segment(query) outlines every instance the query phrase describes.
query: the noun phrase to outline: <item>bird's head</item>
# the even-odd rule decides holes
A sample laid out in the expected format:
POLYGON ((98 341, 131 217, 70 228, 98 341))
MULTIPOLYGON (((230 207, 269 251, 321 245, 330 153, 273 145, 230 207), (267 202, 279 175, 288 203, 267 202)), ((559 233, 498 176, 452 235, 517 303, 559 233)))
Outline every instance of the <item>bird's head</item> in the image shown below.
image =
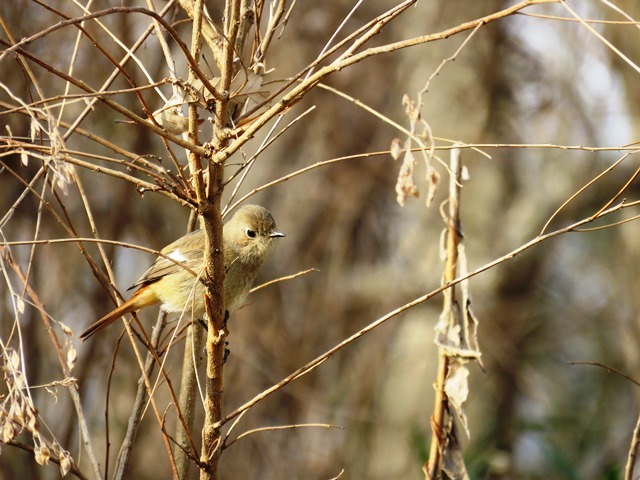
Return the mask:
POLYGON ((241 260, 245 262, 254 262, 261 263, 274 245, 275 239, 286 236, 277 230, 275 222, 271 214, 266 208, 256 205, 244 205, 238 210, 224 227, 224 239, 225 249, 232 249, 234 254, 241 260))

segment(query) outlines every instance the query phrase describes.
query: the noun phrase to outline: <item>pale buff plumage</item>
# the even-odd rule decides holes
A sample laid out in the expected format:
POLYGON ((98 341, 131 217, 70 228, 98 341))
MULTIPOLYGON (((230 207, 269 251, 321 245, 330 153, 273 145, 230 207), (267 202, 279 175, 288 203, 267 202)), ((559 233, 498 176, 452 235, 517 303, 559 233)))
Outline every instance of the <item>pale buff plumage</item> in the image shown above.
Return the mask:
MULTIPOLYGON (((204 260, 204 231, 198 230, 182 237, 161 250, 161 254, 132 288, 138 288, 130 299, 100 319, 81 334, 81 338, 86 339, 124 315, 160 303, 166 312, 182 312, 190 318, 202 318, 205 313, 205 285, 193 274, 202 275, 204 260)), ((265 258, 274 245, 274 240, 285 235, 276 230, 275 222, 267 209, 256 205, 245 205, 239 209, 223 229, 225 276, 224 289, 226 308, 230 313, 242 305, 265 258)))

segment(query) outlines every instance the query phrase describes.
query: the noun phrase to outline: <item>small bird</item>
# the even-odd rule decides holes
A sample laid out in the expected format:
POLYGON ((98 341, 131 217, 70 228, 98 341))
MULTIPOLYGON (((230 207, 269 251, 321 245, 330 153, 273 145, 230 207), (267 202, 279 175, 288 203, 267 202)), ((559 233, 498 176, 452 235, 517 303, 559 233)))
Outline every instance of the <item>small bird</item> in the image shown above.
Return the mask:
MULTIPOLYGON (((205 237, 203 230, 197 230, 178 239, 161 250, 163 255, 175 261, 159 256, 138 281, 130 289, 138 288, 131 298, 90 326, 80 337, 84 340, 126 314, 160 303, 165 312, 183 312, 194 318, 201 318, 206 314, 205 299, 206 288, 203 282, 192 273, 203 274, 205 237)), ((277 230, 273 217, 266 208, 255 205, 245 205, 238 210, 223 228, 224 261, 225 269, 224 292, 227 312, 232 312, 241 306, 247 296, 261 266, 267 255, 274 245, 274 239, 286 236, 277 230)))

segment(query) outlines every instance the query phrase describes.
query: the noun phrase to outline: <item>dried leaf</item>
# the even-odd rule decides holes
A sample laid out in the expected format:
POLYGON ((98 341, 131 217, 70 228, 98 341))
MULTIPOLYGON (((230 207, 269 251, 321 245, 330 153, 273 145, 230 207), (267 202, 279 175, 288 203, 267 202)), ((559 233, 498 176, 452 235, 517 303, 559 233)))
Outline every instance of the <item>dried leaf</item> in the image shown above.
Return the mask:
POLYGON ((461 171, 461 179, 464 183, 465 182, 470 180, 470 173, 466 165, 463 165, 461 171))
POLYGON ((73 165, 63 161, 59 161, 56 156, 55 151, 54 154, 43 158, 53 173, 55 186, 66 195, 68 192, 68 185, 74 181, 75 177, 75 169, 73 165))
POLYGON ((13 415, 12 419, 18 424, 22 426, 24 426, 26 423, 25 417, 26 411, 24 403, 21 402, 17 404, 15 409, 13 409, 13 415))
POLYGON ((54 399, 54 402, 57 403, 57 388, 53 388, 49 386, 45 386, 45 391, 51 395, 54 399))
MULTIPOLYGON (((434 328, 435 332, 435 344, 444 349, 448 356, 469 359, 474 359, 478 360, 481 354, 477 348, 470 348, 467 344, 464 332, 462 316, 458 302, 453 302, 445 301, 445 305, 441 314, 438 322, 434 328)), ((444 295, 446 296, 450 290, 445 290, 444 295)))
POLYGON ((451 301, 452 290, 448 289, 443 292, 445 299, 443 309, 439 317, 439 320, 435 327, 436 337, 435 342, 438 346, 449 349, 459 347, 460 345, 460 327, 458 319, 459 315, 459 310, 457 304, 451 301))
POLYGON ((31 401, 30 397, 25 397, 26 401, 24 405, 24 414, 26 418, 26 427, 28 431, 33 432, 39 432, 39 424, 37 416, 37 412, 31 401))
POLYGON ((20 156, 21 162, 24 166, 28 166, 29 158, 29 157, 28 153, 24 150, 23 149, 20 153, 20 156))
POLYGON ((7 352, 7 356, 11 369, 16 370, 18 370, 20 363, 20 358, 17 352, 13 349, 8 349, 7 352))
POLYGON ((469 476, 465 465, 462 450, 455 434, 455 429, 452 429, 448 434, 444 450, 443 451, 443 470, 445 473, 447 478, 458 480, 469 480, 469 476))
POLYGON ((230 102, 233 104, 239 104, 247 101, 246 109, 250 109, 254 106, 261 103, 269 97, 270 91, 263 88, 262 83, 263 77, 250 71, 246 77, 245 72, 241 69, 231 82, 230 89, 231 95, 230 102))
POLYGON ((42 446, 34 448, 34 452, 36 461, 38 464, 43 465, 47 464, 50 458, 50 452, 49 448, 43 445, 42 446))
POLYGON ((468 379, 469 375, 469 371, 465 364, 466 360, 457 359, 450 362, 447 377, 445 380, 444 389, 450 405, 455 411, 463 426, 468 438, 470 435, 468 425, 467 418, 462 408, 463 403, 467 400, 469 392, 468 379))
POLYGON ((426 205, 428 207, 430 206, 435 196, 441 177, 439 173, 428 163, 427 168, 426 180, 428 187, 426 205))
POLYGON ((38 121, 34 118, 31 118, 30 127, 30 137, 32 142, 34 142, 37 134, 42 130, 40 125, 38 121))
POLYGON ((396 185, 397 200, 400 206, 405 206, 406 200, 409 196, 418 197, 419 192, 417 187, 414 183, 413 178, 415 159, 411 151, 407 149, 404 156, 403 163, 400 169, 396 185))
POLYGON ((23 372, 19 370, 12 371, 13 375, 12 379, 13 381, 13 387, 18 390, 22 390, 26 388, 27 388, 23 372))
POLYGON ((17 432, 13 424, 9 421, 8 421, 2 426, 1 437, 2 443, 7 443, 12 440, 17 433, 17 432))
POLYGON ((399 159, 403 149, 401 140, 398 138, 394 138, 391 143, 390 149, 390 153, 392 157, 395 161, 399 159))
POLYGON ((16 307, 19 313, 22 314, 24 313, 25 308, 25 304, 24 300, 20 297, 18 297, 16 301, 16 307))
MULTIPOLYGON (((464 331, 464 340, 467 348, 471 351, 477 352, 476 359, 482 368, 481 355, 477 336, 479 322, 472 309, 471 304, 470 284, 469 279, 460 282, 461 302, 463 306, 462 313, 462 319, 464 331)), ((463 244, 458 244, 458 264, 461 277, 467 275, 469 271, 465 248, 463 244)))
POLYGON ((70 344, 67 351, 67 365, 70 371, 71 370, 73 369, 76 363, 77 359, 77 352, 73 345, 71 344, 70 344))
POLYGON ((59 456, 60 462, 60 468, 61 476, 64 477, 72 469, 73 465, 73 461, 71 456, 69 452, 62 450, 59 456))
POLYGON ((59 324, 65 336, 72 338, 73 336, 73 332, 70 327, 69 327, 65 324, 60 322, 59 324))
POLYGON ((411 123, 412 127, 413 132, 413 127, 420 117, 420 113, 416 106, 414 101, 407 94, 403 94, 402 103, 405 108, 405 112, 409 119, 411 123))
POLYGON ((64 477, 71 469, 73 465, 73 460, 69 452, 63 449, 59 443, 54 439, 51 446, 53 453, 57 456, 59 460, 61 476, 64 477))

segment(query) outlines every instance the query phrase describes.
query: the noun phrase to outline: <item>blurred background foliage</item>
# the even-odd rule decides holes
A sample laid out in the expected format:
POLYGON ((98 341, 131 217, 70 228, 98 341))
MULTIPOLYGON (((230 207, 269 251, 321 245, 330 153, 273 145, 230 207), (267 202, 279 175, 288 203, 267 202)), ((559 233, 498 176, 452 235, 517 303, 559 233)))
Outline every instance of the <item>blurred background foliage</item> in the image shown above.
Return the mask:
MULTIPOLYGON (((638 378, 640 224, 633 222, 614 229, 564 235, 541 245, 471 280, 485 371, 472 367, 471 390, 467 408, 472 437, 464 446, 471 477, 479 479, 588 479, 621 478, 639 408, 638 386, 599 367, 570 364, 574 361, 600 362, 638 378)), ((417 166, 416 177, 422 196, 399 208, 394 190, 399 165, 386 153, 321 167, 255 195, 250 201, 268 206, 286 236, 261 272, 260 282, 314 267, 317 272, 258 291, 230 320, 230 358, 226 366, 226 406, 231 410, 383 314, 439 286, 443 269, 438 250, 443 223, 437 210, 447 191, 441 187, 431 208, 425 208, 424 165, 417 166)), ((256 433, 234 445, 222 456, 221 479, 334 478, 343 468, 347 479, 423 478, 420 468, 426 457, 437 353, 432 341, 442 297, 437 297, 380 327, 251 410, 234 429, 236 433, 257 427, 311 422, 337 425, 342 429, 312 428, 256 433)), ((638 140, 640 93, 638 74, 579 23, 518 15, 482 27, 463 51, 432 80, 421 114, 436 136, 468 143, 621 146, 638 140)), ((471 177, 462 191, 462 225, 470 268, 477 268, 536 236, 551 214, 577 190, 622 155, 618 152, 499 146, 462 152, 471 177)), ((289 118, 313 105, 315 110, 293 126, 261 156, 239 193, 321 160, 368 152, 385 152, 399 132, 366 111, 320 87, 293 108, 289 118)), ((126 182, 78 168, 101 237, 159 249, 187 231, 188 210, 152 192, 140 195, 126 182)), ((439 64, 457 50, 467 33, 363 61, 330 77, 328 84, 361 101, 402 125, 409 125, 401 101, 405 93, 414 98, 439 64)), ((55 244, 34 248, 29 280, 52 316, 78 333, 112 307, 109 294, 101 288, 74 244, 55 244)), ((354 2, 299 2, 265 62, 273 81, 293 75, 318 54, 354 2)), ((439 31, 504 8, 510 1, 422 1, 384 29, 372 42, 377 45, 439 31)), ((74 370, 99 452, 104 452, 104 411, 107 381, 119 326, 78 347, 79 361, 74 370)), ((110 395, 111 460, 117 454, 135 392, 139 369, 126 341, 118 352, 110 395)), ((144 128, 113 123, 119 116, 99 103, 81 127, 141 155, 154 154, 170 165, 161 141, 144 128)), ((41 385, 61 377, 36 309, 27 308, 20 320, 30 385, 41 385)), ((615 193, 637 167, 633 155, 562 210, 550 228, 563 226, 593 213, 615 193)), ((43 389, 36 389, 33 398, 47 427, 76 458, 80 441, 74 412, 63 389, 55 399, 43 389)), ((170 478, 156 422, 148 412, 134 451, 132 478, 170 478)), ((0 13, 17 39, 28 36, 59 20, 30 0, 1 2, 0 13)), ((24 452, 5 446, 0 457, 0 478, 56 478, 56 466, 40 467, 24 452)), ((106 244, 122 292, 151 262, 151 255, 106 244)), ((4 240, 33 240, 39 201, 28 194, 2 228, 4 240)), ((73 49, 76 31, 68 27, 28 48, 63 70, 73 49)), ((113 68, 83 39, 73 74, 97 88, 113 68)), ((35 185, 59 213, 68 216, 81 237, 92 233, 75 183, 68 186, 63 213, 41 181, 35 185)), ((640 50, 638 25, 591 24, 637 64, 640 50)), ((133 15, 116 15, 103 18, 125 43, 130 45, 149 19, 133 15)), ((4 216, 25 187, 6 170, 0 171, 0 216, 4 216)), ((29 98, 24 76, 7 58, 0 69, 0 82, 22 98, 29 98)), ((605 1, 568 2, 584 18, 621 20, 605 1)), ((168 75, 152 36, 140 56, 156 81, 168 75)), ((393 2, 364 2, 344 28, 347 33, 389 7, 393 2)), ((0 297, 0 334, 6 339, 12 328, 12 309, 7 291, 0 297)), ((50 213, 43 211, 39 238, 67 236, 50 213)), ((4 113, 0 119, 16 135, 30 135, 26 116, 4 113)), ((112 155, 109 151, 75 134, 66 143, 72 149, 112 155)), ((63 82, 34 66, 49 97, 63 92, 63 82)), ((15 156, 12 166, 28 182, 40 165, 33 161, 24 167, 15 156)), ((614 3, 636 20, 640 18, 639 2, 623 0, 614 3)), ((174 349, 167 362, 172 375, 178 380, 182 349, 174 349)), ((13 257, 27 270, 31 249, 12 246, 13 257)), ((52 5, 75 16, 80 12, 69 1, 51 1, 52 5)), ((565 8, 551 7, 529 11, 567 16, 565 8)), ((135 111, 141 111, 132 94, 117 99, 135 111)), ((98 38, 118 51, 99 28, 87 26, 98 38)), ((161 100, 148 91, 145 97, 153 109, 161 107, 161 100)), ((133 65, 128 69, 140 85, 146 80, 133 65)), ((4 89, 0 94, 4 110, 13 102, 4 89)), ((84 103, 64 110, 71 121, 84 103)), ((242 160, 237 154, 228 164, 230 175, 242 160)), ((263 137, 258 136, 244 151, 251 153, 263 137)), ((98 259, 96 245, 86 245, 91 255, 98 259)), ((176 27, 189 39, 189 26, 176 27)), ((637 198, 637 183, 626 196, 637 198)), ((116 5, 97 1, 95 9, 116 5)), ((141 315, 150 324, 153 313, 141 315)))

